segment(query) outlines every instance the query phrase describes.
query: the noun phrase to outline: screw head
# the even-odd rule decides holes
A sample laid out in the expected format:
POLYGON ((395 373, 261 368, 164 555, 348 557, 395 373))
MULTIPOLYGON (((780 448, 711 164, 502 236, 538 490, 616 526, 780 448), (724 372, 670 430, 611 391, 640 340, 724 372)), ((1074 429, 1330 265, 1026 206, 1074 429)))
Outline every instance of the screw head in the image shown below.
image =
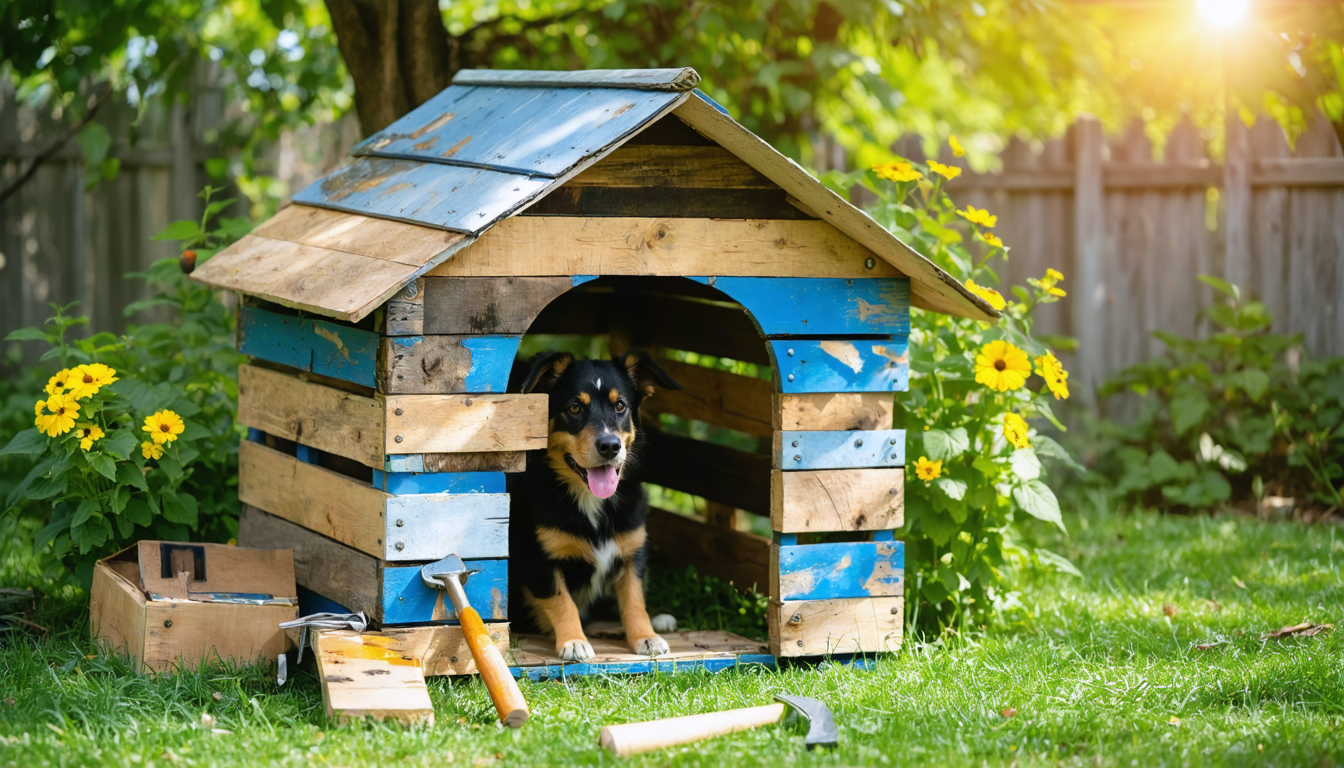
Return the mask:
POLYGON ((401 519, 397 519, 394 524, 398 527, 403 527, 405 522, 401 519))
POLYGON ((395 443, 399 443, 403 442, 404 438, 403 435, 398 434, 394 437, 395 443))
POLYGON ((795 462, 799 462, 801 461, 801 457, 800 455, 796 455, 792 458, 795 462))
POLYGON ((404 550, 405 546, 404 542, 399 541, 394 544, 395 549, 398 551, 404 550))
POLYGON ((893 445, 896 443, 896 438, 890 438, 888 442, 893 445))
POLYGON ((800 639, 800 640, 797 641, 797 646, 801 648, 802 647, 804 647, 804 641, 800 639))
POLYGON ((399 416, 403 415, 403 411, 404 412, 402 408, 398 408, 394 410, 395 415, 399 416))
POLYGON ((793 357, 795 353, 794 354, 794 349, 790 348, 786 351, 789 357, 793 357))
POLYGON ((456 656, 451 656, 450 659, 451 663, 455 664, 458 663, 458 657, 456 656))
POLYGON ((863 439, 856 439, 855 444, 854 444, 856 448, 858 447, 862 447, 863 443, 863 439))
POLYGON ((790 623, 795 624, 800 623, 802 619, 801 615, 795 612, 790 619, 790 623))
POLYGON ((875 259, 870 257, 865 260, 865 268, 870 269, 874 269, 876 265, 875 259))
POLYGON ((492 640, 497 642, 500 638, 499 632, 495 632, 490 635, 492 640))
POLYGON ((890 455, 890 459, 892 460, 896 460, 898 458, 898 454, 894 453, 890 455))
POLYGON ((894 615, 898 613, 898 608, 894 606, 890 609, 890 614, 894 615))
POLYGON ((398 600, 399 602, 403 602, 405 599, 405 597, 403 596, 398 596, 398 600))
POLYGON ((899 492, 899 488, 898 488, 892 487, 894 488, 889 489, 889 494, 894 496, 898 494, 899 492))
POLYGON ((171 628, 173 623, 171 619, 164 621, 164 627, 167 628, 171 628))
POLYGON ((790 382, 794 381, 795 377, 795 375, 793 374, 789 374, 787 378, 790 382))
POLYGON ((791 446, 796 448, 799 447, 799 441, 795 440, 796 441, 792 441, 791 446))

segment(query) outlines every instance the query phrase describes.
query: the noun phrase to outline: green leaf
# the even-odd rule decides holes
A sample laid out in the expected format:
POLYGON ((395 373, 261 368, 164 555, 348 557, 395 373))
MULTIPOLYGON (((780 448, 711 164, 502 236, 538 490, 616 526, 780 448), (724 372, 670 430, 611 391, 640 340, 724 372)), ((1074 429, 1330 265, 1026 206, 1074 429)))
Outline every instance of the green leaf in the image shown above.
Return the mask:
POLYGON ((1042 472, 1042 466, 1035 452, 1032 448, 1015 449, 1010 458, 1010 466, 1014 474, 1023 481, 1029 481, 1038 478, 1042 472))
POLYGON ((79 505, 70 523, 70 527, 73 528, 83 525, 99 508, 97 501, 92 499, 85 499, 79 505))
POLYGON ((149 491, 148 486, 141 469, 134 464, 129 462, 125 462, 117 464, 117 475, 116 479, 117 483, 123 486, 129 486, 145 492, 149 491))
POLYGON ((1088 470, 1073 457, 1065 448, 1052 438, 1046 435, 1036 434, 1031 440, 1038 456, 1059 461, 1072 470, 1085 475, 1088 470))
POLYGON ((135 496, 129 501, 122 517, 130 521, 139 526, 148 526, 153 522, 154 514, 147 499, 140 496, 135 496))
POLYGON ((949 460, 964 452, 970 448, 970 441, 965 428, 959 427, 951 430, 932 429, 923 433, 925 453, 930 460, 949 460))
POLYGON ((1081 577, 1082 573, 1070 560, 1058 554, 1043 548, 1038 548, 1034 551, 1038 560, 1043 566, 1053 567, 1056 571, 1081 577))
POLYGON ((1270 382, 1270 375, 1261 369, 1246 369, 1240 372, 1241 386, 1252 401, 1258 402, 1268 389, 1270 382))
POLYGON ((171 481, 175 482, 181 479, 184 473, 181 465, 175 457, 166 452, 157 462, 171 481))
POLYGON ((1240 291, 1238 287, 1224 280, 1212 275, 1205 274, 1201 274, 1196 277, 1199 281, 1215 289, 1236 300, 1240 300, 1240 291))
POLYGON ((1058 501, 1052 490, 1043 482, 1039 480, 1031 480, 1013 488, 1012 496, 1022 510, 1036 518, 1053 523, 1065 530, 1058 501))
POLYGON ((102 453, 98 453, 92 457, 90 461, 91 465, 97 472, 110 480, 116 481, 117 477, 116 461, 110 456, 102 453))
POLYGON ((195 526, 197 522, 198 506, 194 497, 189 494, 170 491, 165 491, 162 496, 164 518, 169 522, 182 524, 190 526, 195 526))
POLYGON ((953 500, 960 501, 964 499, 968 487, 966 482, 948 477, 941 477, 934 481, 934 485, 941 491, 953 500))
POLYGON ((152 236, 151 240, 173 240, 188 241, 198 239, 203 234, 197 221, 180 220, 171 223, 164 229, 152 236))
POLYGON ((126 486, 118 486, 109 497, 109 504, 112 514, 116 515, 122 512, 125 508, 129 500, 131 493, 131 489, 126 486))
POLYGON ((1203 420, 1209 408, 1209 403, 1205 395, 1198 390, 1191 388, 1182 389, 1172 400, 1169 409, 1169 413, 1173 428, 1178 435, 1182 435, 1203 420))
POLYGON ((76 141, 82 152, 88 168, 99 168, 112 144, 112 136, 102 124, 95 122, 90 122, 80 129, 76 136, 76 141))
POLYGON ((47 335, 42 329, 33 327, 19 329, 12 331, 5 336, 5 341, 32 341, 47 340, 47 335))
POLYGON ((138 446, 139 442, 135 434, 129 429, 119 429, 101 443, 102 450, 120 459, 127 459, 138 446))
POLYGON ((17 433, 14 437, 0 452, 0 456, 11 455, 37 455, 43 453, 49 445, 49 439, 34 428, 30 428, 17 433))

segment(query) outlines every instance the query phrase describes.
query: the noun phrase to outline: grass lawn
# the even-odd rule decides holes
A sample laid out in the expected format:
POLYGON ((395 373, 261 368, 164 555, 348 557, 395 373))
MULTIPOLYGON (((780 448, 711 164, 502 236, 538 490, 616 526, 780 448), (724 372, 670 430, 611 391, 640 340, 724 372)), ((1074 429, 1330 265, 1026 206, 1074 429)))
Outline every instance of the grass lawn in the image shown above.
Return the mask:
POLYGON ((484 688, 475 681, 436 679, 430 685, 440 724, 431 730, 374 724, 338 728, 323 715, 317 680, 305 670, 282 689, 258 669, 152 678, 128 674, 126 663, 100 655, 88 641, 80 602, 49 599, 33 619, 58 629, 49 641, 14 632, 0 654, 0 763, 8 765, 610 765, 620 762, 595 748, 600 725, 767 703, 776 691, 812 695, 830 704, 840 725, 841 745, 835 752, 805 752, 800 734, 770 727, 625 761, 633 765, 1009 765, 1323 765, 1344 763, 1344 636, 1260 641, 1260 632, 1299 622, 1333 622, 1340 618, 1344 540, 1332 526, 1265 525, 1248 520, 1093 515, 1069 518, 1072 536, 1053 547, 1074 556, 1085 577, 1052 576, 1026 586, 1009 629, 904 651, 865 671, 834 665, 780 671, 597 678, 522 684, 532 706, 532 721, 519 732, 499 728, 484 688), (201 726, 203 712, 212 715, 217 733, 201 726))

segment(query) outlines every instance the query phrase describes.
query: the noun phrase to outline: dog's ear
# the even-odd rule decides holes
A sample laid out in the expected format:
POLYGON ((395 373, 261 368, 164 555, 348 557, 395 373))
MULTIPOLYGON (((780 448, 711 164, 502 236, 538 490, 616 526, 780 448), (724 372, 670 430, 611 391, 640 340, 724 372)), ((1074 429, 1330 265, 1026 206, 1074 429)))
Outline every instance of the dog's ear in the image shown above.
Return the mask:
POLYGON ((534 359, 521 387, 521 392, 526 394, 535 393, 545 393, 556 383, 575 358, 570 352, 552 352, 537 355, 534 359))
POLYGON ((679 390, 683 387, 674 380, 660 367, 649 353, 640 349, 631 349, 624 354, 615 358, 616 362, 624 367, 629 377, 644 396, 653 395, 656 386, 668 389, 679 390))

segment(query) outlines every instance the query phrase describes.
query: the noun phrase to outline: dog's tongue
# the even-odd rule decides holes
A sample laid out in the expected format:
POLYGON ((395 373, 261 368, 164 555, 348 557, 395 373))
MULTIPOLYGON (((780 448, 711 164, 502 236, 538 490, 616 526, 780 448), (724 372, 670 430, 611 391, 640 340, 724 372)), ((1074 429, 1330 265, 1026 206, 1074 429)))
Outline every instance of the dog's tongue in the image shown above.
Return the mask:
POLYGON ((606 499, 612 496, 616 491, 618 483, 618 475, 616 467, 609 465, 587 468, 588 484, 591 492, 600 498, 606 499))

